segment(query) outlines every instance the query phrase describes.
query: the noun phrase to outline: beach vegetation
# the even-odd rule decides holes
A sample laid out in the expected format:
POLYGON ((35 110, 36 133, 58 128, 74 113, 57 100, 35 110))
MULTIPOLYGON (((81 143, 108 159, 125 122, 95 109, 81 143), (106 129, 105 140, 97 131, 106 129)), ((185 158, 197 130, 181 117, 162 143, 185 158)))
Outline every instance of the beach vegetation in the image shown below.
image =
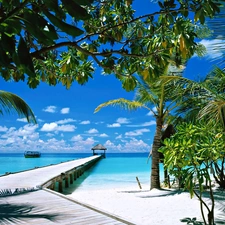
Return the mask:
MULTIPOLYGON (((174 133, 175 135, 175 129, 173 124, 167 124, 165 129, 162 131, 161 140, 161 146, 165 145, 163 143, 166 138, 170 138, 174 133)), ((169 176, 167 168, 164 167, 164 185, 165 187, 169 187, 169 188, 171 187, 170 180, 170 176, 169 176)), ((164 162, 164 155, 160 152, 159 151, 160 158, 160 162, 164 162)))
POLYGON ((200 201, 200 205, 203 219, 205 224, 214 224, 214 210, 215 204, 214 191, 214 186, 224 189, 224 185, 225 175, 224 171, 225 165, 225 152, 224 147, 225 139, 225 111, 224 80, 225 74, 220 68, 216 68, 206 76, 202 81, 198 82, 192 81, 182 77, 171 77, 171 79, 177 79, 177 88, 183 87, 182 97, 177 101, 183 101, 176 110, 176 114, 182 117, 174 117, 179 119, 179 123, 175 128, 176 132, 172 137, 164 141, 164 145, 159 150, 164 156, 164 165, 168 170, 170 175, 175 176, 179 188, 183 188, 190 191, 191 196, 195 195, 200 201), (211 204, 204 200, 206 196, 211 200, 211 204), (205 217, 203 207, 208 213, 205 217))
MULTIPOLYGON (((135 95, 134 100, 129 100, 122 98, 111 100, 101 104, 95 109, 95 113, 105 107, 110 106, 116 106, 129 111, 134 110, 141 108, 147 109, 155 118, 156 124, 156 128, 153 141, 151 152, 152 159, 151 170, 151 180, 150 189, 156 188, 159 189, 160 187, 159 165, 160 159, 160 155, 158 151, 162 144, 162 137, 163 127, 167 124, 170 113, 177 107, 177 104, 174 104, 175 99, 177 99, 177 93, 172 91, 176 89, 176 82, 166 82, 164 78, 162 83, 162 79, 157 79, 155 78, 154 82, 148 82, 143 79, 138 82, 135 95)), ((171 68, 168 67, 163 73, 167 74, 171 72, 171 68)))
POLYGON ((0 90, 0 114, 3 115, 5 114, 3 113, 10 113, 15 112, 20 116, 25 116, 26 120, 29 122, 37 123, 36 120, 35 116, 32 110, 26 102, 21 98, 15 94, 6 91, 0 90))
MULTIPOLYGON (((179 77, 175 78, 181 80, 177 84, 184 82, 187 84, 181 86, 185 86, 181 99, 182 102, 177 109, 177 114, 183 116, 182 121, 188 121, 194 123, 198 121, 207 121, 208 126, 211 127, 220 126, 224 133, 225 129, 225 104, 224 85, 225 71, 217 67, 205 77, 205 79, 200 82, 196 82, 183 78, 179 77)), ((213 172, 214 178, 221 188, 225 189, 225 174, 224 170, 225 164, 225 154, 219 163, 214 162, 213 172)))
POLYGON ((203 46, 195 41, 198 31, 197 24, 204 25, 207 18, 212 18, 220 12, 220 0, 208 1, 204 0, 192 1, 175 0, 163 1, 157 1, 154 6, 156 10, 152 13, 150 8, 148 13, 142 15, 136 10, 132 0, 119 0, 111 1, 89 0, 56 1, 48 0, 42 1, 26 0, 22 1, 14 0, 7 1, 3 0, 0 4, 0 74, 6 81, 13 80, 17 82, 25 80, 30 88, 36 88, 41 81, 54 86, 59 83, 69 89, 72 83, 76 82, 82 85, 92 78, 95 71, 95 66, 101 67, 104 75, 113 75, 121 82, 124 89, 130 91, 136 88, 138 75, 148 82, 162 74, 162 68, 167 67, 172 58, 176 65, 180 65, 182 59, 189 59, 197 49, 204 52, 203 46))
POLYGON ((221 127, 209 127, 208 123, 200 122, 195 124, 191 123, 185 123, 179 124, 176 128, 176 132, 170 139, 165 139, 164 144, 159 151, 164 154, 164 166, 168 169, 169 173, 178 179, 180 184, 182 184, 184 188, 190 192, 191 197, 195 196, 199 199, 202 216, 205 224, 214 225, 214 213, 215 201, 213 192, 214 184, 212 180, 211 172, 214 168, 214 163, 218 164, 224 158, 225 152, 224 145, 225 135, 221 127), (210 203, 205 199, 206 195, 210 199, 210 203), (207 215, 205 215, 204 208, 206 209, 207 215))

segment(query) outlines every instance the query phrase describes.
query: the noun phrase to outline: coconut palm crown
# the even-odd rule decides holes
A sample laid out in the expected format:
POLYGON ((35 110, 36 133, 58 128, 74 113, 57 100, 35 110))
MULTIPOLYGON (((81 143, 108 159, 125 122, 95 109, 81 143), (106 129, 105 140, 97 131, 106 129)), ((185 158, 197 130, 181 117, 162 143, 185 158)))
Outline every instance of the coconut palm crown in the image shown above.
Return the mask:
POLYGON ((151 184, 150 189, 156 188, 159 189, 160 187, 159 166, 159 162, 160 158, 158 150, 161 145, 161 137, 163 126, 165 125, 167 117, 170 113, 177 105, 172 101, 173 97, 173 92, 174 88, 170 85, 174 85, 174 82, 163 82, 158 78, 153 81, 149 82, 142 80, 139 81, 137 85, 136 92, 135 96, 133 101, 122 98, 111 100, 99 105, 94 111, 97 112, 104 107, 109 106, 118 106, 123 109, 130 110, 136 110, 139 108, 144 108, 152 112, 153 116, 155 117, 156 123, 156 129, 154 137, 153 142, 151 153, 152 157, 151 174, 151 184), (168 88, 169 85, 171 88, 168 88))

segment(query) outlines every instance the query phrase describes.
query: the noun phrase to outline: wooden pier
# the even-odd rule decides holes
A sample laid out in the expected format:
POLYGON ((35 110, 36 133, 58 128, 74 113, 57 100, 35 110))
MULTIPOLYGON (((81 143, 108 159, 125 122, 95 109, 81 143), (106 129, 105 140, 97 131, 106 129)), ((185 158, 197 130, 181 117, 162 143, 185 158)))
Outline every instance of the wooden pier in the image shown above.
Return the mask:
POLYGON ((36 224, 40 225, 57 224, 97 225, 104 224, 111 225, 128 224, 132 225, 133 224, 123 219, 102 211, 91 206, 85 205, 74 200, 60 193, 83 174, 83 172, 95 164, 102 156, 93 156, 85 158, 71 161, 49 166, 34 169, 2 176, 0 178, 0 224, 36 224), (59 192, 52 191, 57 187, 59 192))

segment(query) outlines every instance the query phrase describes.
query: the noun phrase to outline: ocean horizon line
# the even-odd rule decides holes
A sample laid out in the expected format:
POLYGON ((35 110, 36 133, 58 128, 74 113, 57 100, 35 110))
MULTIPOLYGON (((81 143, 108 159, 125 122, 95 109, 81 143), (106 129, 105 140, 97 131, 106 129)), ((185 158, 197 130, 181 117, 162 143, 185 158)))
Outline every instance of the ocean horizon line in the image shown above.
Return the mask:
MULTIPOLYGON (((44 152, 36 150, 34 150, 42 153, 40 154, 91 154, 92 156, 92 152, 44 152)), ((106 156, 108 154, 149 154, 149 152, 106 152, 106 156)), ((2 154, 24 154, 25 150, 24 152, 0 152, 0 156, 2 154)), ((99 153, 101 153, 100 151, 99 153)))

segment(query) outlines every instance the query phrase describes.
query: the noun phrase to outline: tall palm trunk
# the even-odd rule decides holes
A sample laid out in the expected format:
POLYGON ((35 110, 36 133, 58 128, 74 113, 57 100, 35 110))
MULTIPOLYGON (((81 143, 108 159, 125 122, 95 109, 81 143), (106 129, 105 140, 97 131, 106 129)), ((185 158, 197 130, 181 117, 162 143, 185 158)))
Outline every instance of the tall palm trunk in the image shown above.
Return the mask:
POLYGON ((158 149, 160 148, 161 144, 161 138, 162 128, 163 122, 161 117, 157 117, 156 120, 156 131, 154 137, 152 149, 152 159, 151 176, 151 183, 150 190, 154 188, 160 189, 160 179, 159 162, 159 154, 158 149))

